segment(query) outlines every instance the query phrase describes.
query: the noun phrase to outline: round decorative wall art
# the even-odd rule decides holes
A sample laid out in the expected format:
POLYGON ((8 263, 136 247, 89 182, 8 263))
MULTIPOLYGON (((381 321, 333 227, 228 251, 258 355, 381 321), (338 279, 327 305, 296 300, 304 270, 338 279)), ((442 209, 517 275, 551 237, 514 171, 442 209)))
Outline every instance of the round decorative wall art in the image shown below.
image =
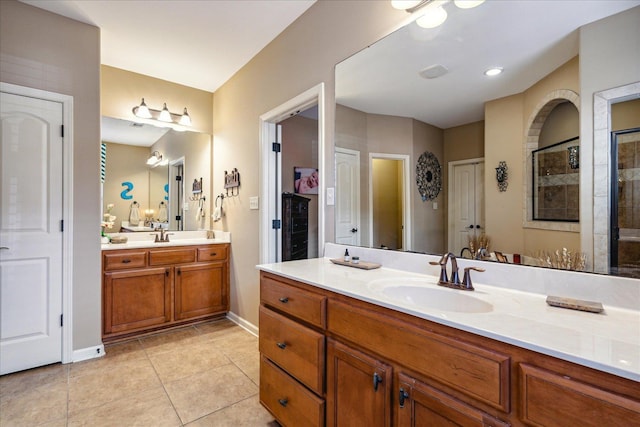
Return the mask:
POLYGON ((433 153, 427 151, 420 155, 416 168, 416 181, 419 192, 423 201, 430 201, 435 199, 441 190, 442 183, 441 172, 441 168, 438 160, 433 153))

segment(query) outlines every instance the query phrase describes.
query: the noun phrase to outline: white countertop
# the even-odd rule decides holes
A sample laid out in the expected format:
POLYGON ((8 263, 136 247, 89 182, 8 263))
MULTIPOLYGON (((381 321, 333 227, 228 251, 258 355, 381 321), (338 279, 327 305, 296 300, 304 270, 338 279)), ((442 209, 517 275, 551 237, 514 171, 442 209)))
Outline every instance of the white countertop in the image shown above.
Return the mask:
POLYGON ((169 242, 156 243, 154 240, 157 232, 121 233, 110 233, 109 236, 124 236, 128 238, 127 243, 111 243, 101 244, 101 250, 113 250, 130 249, 183 246, 210 244, 227 243, 231 241, 229 232, 213 231, 213 238, 207 238, 207 230, 200 231, 170 231, 169 242))
POLYGON ((438 277, 382 267, 374 270, 365 270, 332 264, 327 258, 258 265, 259 270, 273 273, 314 286, 442 324, 606 372, 640 382, 640 311, 604 305, 605 311, 599 314, 577 311, 547 306, 544 295, 482 284, 482 275, 478 273, 473 276, 475 291, 471 292, 445 288, 436 285, 438 277), (444 292, 463 293, 493 305, 491 311, 480 313, 464 313, 416 305, 396 298, 390 299, 383 294, 381 283, 390 280, 440 289, 444 292))

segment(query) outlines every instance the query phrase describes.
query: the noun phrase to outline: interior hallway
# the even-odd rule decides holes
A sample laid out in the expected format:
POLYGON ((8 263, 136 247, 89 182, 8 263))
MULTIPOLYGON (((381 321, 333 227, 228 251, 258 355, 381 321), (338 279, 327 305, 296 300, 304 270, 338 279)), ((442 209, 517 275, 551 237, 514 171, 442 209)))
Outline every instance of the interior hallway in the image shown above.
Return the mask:
POLYGON ((259 371, 258 339, 235 324, 225 319, 178 329, 124 342, 106 345, 104 358, 64 365, 56 364, 0 377, 0 426, 44 426, 51 427, 74 426, 201 426, 279 426, 259 403, 258 393, 259 371))

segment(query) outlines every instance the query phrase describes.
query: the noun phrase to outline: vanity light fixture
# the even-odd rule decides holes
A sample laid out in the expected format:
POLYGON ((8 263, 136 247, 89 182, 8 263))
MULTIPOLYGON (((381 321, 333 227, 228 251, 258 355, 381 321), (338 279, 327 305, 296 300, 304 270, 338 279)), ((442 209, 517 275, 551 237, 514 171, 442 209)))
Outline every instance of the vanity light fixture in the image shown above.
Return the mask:
POLYGON ((162 154, 158 151, 154 151, 148 159, 147 158, 146 164, 150 166, 155 166, 161 162, 163 158, 162 154))
POLYGON ((170 112, 167 107, 166 103, 163 103, 163 107, 162 110, 156 110, 148 107, 142 97, 141 105, 134 106, 132 110, 135 116, 144 119, 150 119, 173 124, 178 124, 184 126, 191 126, 191 120, 186 108, 185 106, 183 114, 178 114, 170 112))
MULTIPOLYGON (((452 0, 422 0, 418 1, 406 0, 391 0, 391 6, 397 9, 403 9, 409 13, 416 15, 416 24, 423 28, 435 28, 441 25, 447 18, 447 11, 442 7, 452 0)), ((464 9, 469 9, 478 6, 484 2, 484 0, 453 0, 454 4, 459 8, 464 9)))
POLYGON ((503 68, 501 67, 494 67, 487 69, 484 73, 485 75, 490 77, 499 75, 500 74, 503 72, 503 68))

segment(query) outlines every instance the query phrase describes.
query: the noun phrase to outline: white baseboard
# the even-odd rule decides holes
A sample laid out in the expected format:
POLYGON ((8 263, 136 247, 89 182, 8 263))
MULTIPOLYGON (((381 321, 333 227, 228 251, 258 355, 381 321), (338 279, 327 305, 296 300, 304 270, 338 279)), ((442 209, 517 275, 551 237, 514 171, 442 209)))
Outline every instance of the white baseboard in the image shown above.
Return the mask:
POLYGON ((257 337, 259 330, 257 326, 240 317, 236 314, 232 312, 227 312, 227 318, 234 323, 246 330, 250 333, 257 337))
POLYGON ((72 362, 77 362, 103 357, 105 354, 104 345, 100 343, 100 345, 77 350, 74 350, 73 353, 72 362))

